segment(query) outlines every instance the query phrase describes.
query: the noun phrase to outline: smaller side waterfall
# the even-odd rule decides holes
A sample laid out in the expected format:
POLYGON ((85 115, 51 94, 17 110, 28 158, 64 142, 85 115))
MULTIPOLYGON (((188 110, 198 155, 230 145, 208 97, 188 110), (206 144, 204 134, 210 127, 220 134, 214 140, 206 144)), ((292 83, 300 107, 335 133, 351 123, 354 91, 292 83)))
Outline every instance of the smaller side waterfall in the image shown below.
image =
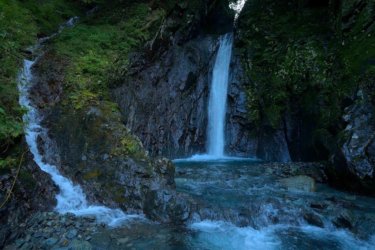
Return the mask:
POLYGON ((211 88, 210 93, 208 109, 208 154, 217 158, 221 158, 224 157, 225 136, 224 135, 227 97, 228 87, 229 69, 232 51, 232 44, 233 38, 231 32, 220 37, 220 46, 216 58, 213 71, 211 88))
MULTIPOLYGON (((23 117, 25 127, 26 141, 33 156, 35 163, 39 166, 41 170, 49 174, 54 182, 60 188, 60 193, 56 196, 57 202, 56 211, 60 213, 65 213, 69 212, 78 216, 91 215, 95 216, 98 221, 105 223, 111 226, 115 226, 126 220, 133 218, 141 218, 141 215, 128 215, 119 209, 111 209, 107 207, 98 205, 88 205, 85 194, 79 185, 74 185, 71 180, 61 175, 57 167, 48 163, 44 162, 43 157, 39 151, 38 146, 38 137, 41 136, 47 137, 47 130, 40 124, 42 117, 38 109, 34 107, 29 96, 29 89, 31 88, 33 79, 32 68, 36 60, 24 60, 24 64, 19 76, 18 82, 19 96, 19 102, 22 107, 26 108, 27 111, 23 117)), ((65 25, 61 26, 59 32, 61 32, 63 28, 72 26, 75 19, 70 19, 65 25)), ((41 39, 34 49, 37 51, 48 38, 46 39, 41 39)), ((55 33, 50 38, 56 35, 55 33)))

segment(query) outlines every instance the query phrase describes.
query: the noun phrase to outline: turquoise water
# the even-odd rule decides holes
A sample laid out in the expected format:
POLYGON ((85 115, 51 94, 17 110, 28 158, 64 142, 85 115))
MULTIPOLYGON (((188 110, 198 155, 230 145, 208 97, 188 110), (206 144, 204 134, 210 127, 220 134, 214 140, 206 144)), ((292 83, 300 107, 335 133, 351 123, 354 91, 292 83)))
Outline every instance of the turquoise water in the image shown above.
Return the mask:
POLYGON ((341 192, 324 185, 318 185, 315 192, 289 191, 279 185, 279 177, 273 175, 271 171, 258 162, 252 161, 236 161, 234 162, 189 162, 177 163, 176 174, 177 191, 189 194, 197 200, 201 207, 187 227, 177 227, 147 222, 134 222, 124 227, 103 232, 94 237, 91 243, 102 249, 256 249, 375 249, 375 199, 341 192), (351 229, 336 226, 333 222, 340 213, 349 214, 353 224, 351 229), (317 226, 309 224, 306 218, 306 214, 311 214, 320 219, 321 225, 317 226))

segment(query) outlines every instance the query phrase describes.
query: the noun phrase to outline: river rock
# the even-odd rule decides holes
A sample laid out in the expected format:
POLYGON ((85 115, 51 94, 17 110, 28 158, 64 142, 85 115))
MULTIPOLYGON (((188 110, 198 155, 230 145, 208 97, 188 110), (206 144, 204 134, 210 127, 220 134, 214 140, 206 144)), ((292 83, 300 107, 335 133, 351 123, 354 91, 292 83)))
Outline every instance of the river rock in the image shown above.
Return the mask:
POLYGON ((48 239, 44 241, 44 244, 50 247, 56 244, 58 241, 56 238, 48 238, 48 239))
POLYGON ((316 214, 312 212, 308 212, 304 214, 304 218, 309 224, 319 227, 323 228, 324 226, 324 224, 320 217, 316 214))
POLYGON ((306 176, 296 176, 294 177, 293 177, 282 179, 279 181, 282 187, 283 187, 291 191, 297 191, 310 192, 314 192, 316 187, 315 186, 315 181, 313 178, 306 176))
POLYGON ((78 233, 76 229, 72 229, 68 231, 66 235, 66 236, 68 239, 72 239, 76 237, 78 233))
POLYGON ((333 224, 338 227, 341 228, 349 229, 349 230, 353 228, 354 224, 354 219, 352 214, 347 210, 342 210, 337 217, 333 220, 333 224))
POLYGON ((68 249, 81 250, 89 250, 93 249, 91 245, 88 241, 78 240, 73 240, 69 246, 68 245, 68 249))
POLYGON ((265 169, 266 173, 274 175, 279 177, 284 178, 303 175, 304 176, 308 176, 312 178, 317 182, 322 183, 327 183, 328 178, 325 172, 327 167, 326 164, 319 163, 299 162, 292 162, 290 163, 264 163, 259 166, 265 169))

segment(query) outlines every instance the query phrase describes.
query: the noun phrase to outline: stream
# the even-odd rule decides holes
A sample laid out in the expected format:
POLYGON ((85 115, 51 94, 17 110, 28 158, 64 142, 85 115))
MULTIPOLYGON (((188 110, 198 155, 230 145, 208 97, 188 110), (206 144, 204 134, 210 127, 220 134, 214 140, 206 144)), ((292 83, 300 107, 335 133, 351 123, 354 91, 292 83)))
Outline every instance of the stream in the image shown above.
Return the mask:
MULTIPOLYGON (((37 146, 39 136, 48 137, 46 129, 40 125, 41 115, 33 105, 29 97, 29 91, 33 82, 32 67, 37 59, 24 61, 24 66, 19 79, 20 104, 28 110, 24 117, 26 125, 26 140, 35 161, 41 169, 49 174, 60 190, 55 211, 61 214, 72 213, 77 216, 94 216, 98 222, 108 225, 100 229, 90 239, 91 246, 95 249, 250 249, 302 249, 340 249, 375 249, 375 199, 346 193, 335 190, 323 184, 318 184, 311 190, 292 190, 282 184, 287 181, 274 173, 274 168, 255 159, 230 158, 224 154, 225 139, 224 135, 228 78, 233 38, 230 33, 219 38, 220 46, 215 64, 209 107, 208 148, 206 155, 196 155, 189 159, 175 161, 176 169, 175 180, 178 192, 187 194, 194 198, 199 207, 186 226, 163 225, 146 220, 142 215, 127 214, 118 209, 113 209, 100 205, 89 204, 81 187, 60 174, 56 166, 45 162, 37 146)), ((73 26, 74 19, 67 22, 62 28, 73 26)), ((37 46, 37 51, 47 39, 43 39, 37 46)))
MULTIPOLYGON (((315 249, 369 249, 375 249, 375 226, 367 218, 375 218, 375 199, 353 195, 332 189, 325 185, 318 184, 315 192, 293 191, 282 188, 279 184, 279 177, 273 175, 265 165, 255 161, 224 161, 220 162, 185 162, 176 164, 177 169, 176 182, 178 191, 192 195, 204 206, 210 219, 192 221, 186 228, 165 225, 149 222, 131 222, 123 227, 100 231, 94 236, 90 243, 97 249, 234 249, 263 249, 297 249, 301 250, 315 249), (341 212, 349 212, 356 222, 351 230, 334 225, 331 221, 341 212), (309 224, 306 220, 308 214, 314 214, 317 219, 316 224, 321 221, 319 226, 309 224)), ((200 213, 205 213, 204 208, 200 213)))
POLYGON ((62 214, 71 213, 80 216, 95 216, 99 222, 102 222, 111 226, 116 226, 130 219, 142 219, 141 215, 129 215, 118 209, 111 209, 105 206, 88 204, 85 193, 79 185, 74 185, 72 181, 62 175, 56 166, 46 162, 38 146, 38 142, 39 136, 49 141, 47 129, 40 124, 43 118, 38 109, 33 103, 30 97, 30 90, 34 83, 32 68, 43 53, 43 47, 45 43, 60 33, 65 29, 73 26, 78 19, 75 17, 68 20, 65 24, 61 25, 58 32, 48 37, 40 39, 36 45, 31 50, 34 57, 32 60, 25 59, 19 75, 18 84, 19 94, 20 92, 19 101, 20 105, 28 111, 23 115, 23 120, 25 124, 25 135, 28 146, 35 162, 39 166, 41 170, 49 174, 54 182, 59 187, 60 193, 56 196, 57 204, 55 211, 62 214))

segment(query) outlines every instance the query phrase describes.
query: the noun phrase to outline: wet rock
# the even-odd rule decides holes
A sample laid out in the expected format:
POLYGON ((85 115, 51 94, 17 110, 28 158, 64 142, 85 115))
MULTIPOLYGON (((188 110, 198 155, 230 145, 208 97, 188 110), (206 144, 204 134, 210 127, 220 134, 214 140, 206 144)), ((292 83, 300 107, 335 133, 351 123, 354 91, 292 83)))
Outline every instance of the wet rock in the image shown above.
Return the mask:
POLYGON ((345 210, 344 210, 333 220, 333 224, 337 227, 339 228, 352 229, 354 224, 354 220, 353 216, 349 211, 345 210))
POLYGON ((268 161, 287 162, 291 162, 291 157, 288 148, 287 142, 284 133, 281 129, 277 130, 269 128, 264 128, 259 134, 256 156, 260 158, 268 161))
MULTIPOLYGON (((23 246, 27 243, 28 247, 24 249, 54 249, 58 246, 59 247, 70 249, 76 249, 69 246, 72 241, 76 239, 87 241, 91 239, 93 234, 97 231, 100 225, 95 222, 97 221, 88 221, 87 218, 73 216, 70 214, 60 215, 56 213, 46 212, 43 213, 39 212, 29 218, 26 222, 28 226, 22 229, 22 234, 19 234, 17 240, 13 243, 22 242, 23 246), (67 220, 72 226, 67 227, 64 225, 67 220), (48 225, 52 221, 54 225, 52 229, 48 225)), ((82 243, 83 245, 87 245, 86 243, 82 243)))
POLYGON ((66 235, 66 236, 68 239, 72 239, 76 237, 78 233, 76 229, 72 229, 68 231, 66 235))
POLYGON ((62 92, 62 83, 64 79, 64 75, 60 73, 63 68, 67 66, 67 62, 58 58, 51 52, 46 52, 34 65, 33 69, 37 74, 37 83, 30 90, 30 96, 32 100, 33 104, 41 108, 45 108, 46 106, 53 105, 60 100, 60 96, 62 92), (44 63, 48 60, 48 64, 44 63))
POLYGON ((292 163, 265 163, 260 166, 265 169, 265 171, 269 174, 275 175, 282 178, 294 176, 298 176, 302 175, 304 176, 308 176, 312 178, 317 182, 322 183, 327 183, 327 177, 325 172, 326 168, 325 164, 318 163, 298 162, 294 162, 292 163))
POLYGON ((282 187, 283 187, 291 191, 295 191, 314 192, 315 190, 315 181, 313 178, 306 176, 295 176, 297 177, 293 177, 282 179, 279 181, 282 187))
POLYGON ((15 241, 15 245, 18 247, 20 247, 26 242, 22 239, 19 239, 15 241))
POLYGON ((313 202, 315 203, 311 203, 310 206, 310 207, 314 209, 318 209, 320 210, 324 209, 328 207, 328 205, 322 202, 321 203, 317 202, 313 202))
MULTIPOLYGON (((118 111, 109 110, 104 104, 94 107, 101 112, 87 112, 91 107, 83 108, 71 113, 71 108, 58 104, 53 109, 46 118, 46 123, 52 125, 49 129, 51 139, 55 142, 57 152, 60 156, 59 165, 63 174, 81 185, 89 201, 93 203, 97 203, 135 213, 144 213, 151 218, 162 222, 179 223, 186 220, 190 210, 189 204, 185 202, 185 206, 181 206, 175 189, 174 174, 175 169, 171 161, 165 158, 159 159, 153 159, 148 156, 140 140, 127 129, 121 121, 121 115, 118 111), (87 159, 82 160, 84 154, 87 159), (103 155, 107 155, 104 160, 103 155)), ((68 226, 74 226, 68 219, 64 225, 68 226)))
MULTIPOLYGON (((26 243, 19 249, 24 250, 28 250, 33 249, 33 248, 32 244, 26 243)), ((34 248, 35 250, 35 247, 34 248)))
POLYGON ((125 244, 129 242, 129 238, 119 238, 121 239, 117 239, 117 243, 120 244, 125 244))
POLYGON ((167 221, 168 219, 172 219, 174 224, 182 224, 188 220, 190 216, 191 211, 191 205, 192 201, 188 196, 177 194, 173 191, 174 192, 169 192, 153 190, 147 193, 145 202, 144 207, 144 211, 147 216, 148 217, 155 220, 160 220, 167 221))
POLYGON ((53 246, 54 245, 58 242, 58 239, 54 238, 48 238, 48 239, 44 241, 44 244, 49 247, 53 246))
POLYGON ((320 217, 317 214, 309 212, 307 213, 305 213, 303 218, 310 224, 315 226, 323 228, 324 226, 324 224, 320 217))
POLYGON ((69 246, 68 245, 68 249, 81 250, 89 250, 93 249, 92 245, 87 241, 79 240, 73 240, 69 246))
MULTIPOLYGON (((173 46, 163 55, 152 63, 144 63, 140 69, 140 62, 134 62, 130 70, 130 74, 123 79, 120 85, 112 91, 114 98, 118 102, 127 125, 141 140, 146 149, 154 156, 164 156, 174 158, 190 155, 197 152, 203 152, 205 147, 207 117, 206 106, 208 95, 208 85, 209 65, 213 64, 216 42, 212 37, 204 37, 188 42, 182 46, 173 46)), ((146 54, 140 53, 134 57, 142 61, 148 59, 146 54)))

